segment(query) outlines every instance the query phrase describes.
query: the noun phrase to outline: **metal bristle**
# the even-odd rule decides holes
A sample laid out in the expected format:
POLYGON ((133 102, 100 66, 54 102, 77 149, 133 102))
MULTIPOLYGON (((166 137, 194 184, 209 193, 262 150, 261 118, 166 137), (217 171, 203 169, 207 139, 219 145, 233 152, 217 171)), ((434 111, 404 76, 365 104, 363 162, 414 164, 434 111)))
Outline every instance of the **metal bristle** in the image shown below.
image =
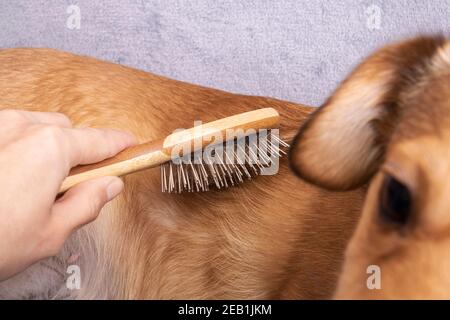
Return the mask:
POLYGON ((237 185, 260 174, 263 169, 271 166, 274 160, 287 153, 281 148, 288 148, 289 144, 280 139, 277 134, 270 132, 263 138, 257 136, 248 136, 235 141, 231 144, 222 145, 215 147, 211 158, 204 160, 201 153, 196 153, 187 158, 182 161, 168 162, 161 165, 161 188, 162 192, 172 193, 193 192, 202 192, 209 191, 211 187, 217 190, 237 185))

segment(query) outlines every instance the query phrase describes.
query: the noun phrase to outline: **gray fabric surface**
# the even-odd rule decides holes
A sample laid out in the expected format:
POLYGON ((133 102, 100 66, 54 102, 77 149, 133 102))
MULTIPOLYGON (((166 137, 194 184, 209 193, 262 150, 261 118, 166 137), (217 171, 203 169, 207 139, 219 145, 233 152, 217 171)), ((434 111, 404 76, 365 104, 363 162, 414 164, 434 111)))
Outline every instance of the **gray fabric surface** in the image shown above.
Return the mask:
POLYGON ((382 44, 420 33, 438 32, 448 35, 450 29, 448 18, 450 11, 450 0, 400 0, 396 1, 370 0, 321 1, 307 0, 245 0, 225 1, 201 0, 162 0, 158 1, 128 0, 97 1, 89 0, 0 0, 0 47, 50 47, 105 59, 181 80, 240 93, 270 96, 315 105, 322 103, 333 89, 360 59, 382 44), (76 4, 80 10, 80 29, 68 28, 68 20, 71 16, 67 11, 70 4, 76 4))

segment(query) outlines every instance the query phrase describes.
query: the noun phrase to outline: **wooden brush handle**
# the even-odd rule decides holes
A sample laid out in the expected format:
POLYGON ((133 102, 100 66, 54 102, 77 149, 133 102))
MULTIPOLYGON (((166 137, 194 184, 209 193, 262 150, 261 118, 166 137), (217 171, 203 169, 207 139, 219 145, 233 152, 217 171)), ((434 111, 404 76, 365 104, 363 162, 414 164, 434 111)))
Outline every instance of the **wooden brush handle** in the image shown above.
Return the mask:
POLYGON ((176 132, 162 139, 137 145, 126 149, 112 157, 94 164, 82 165, 73 168, 70 172, 68 177, 64 180, 59 192, 64 192, 76 184, 95 178, 105 176, 121 176, 141 170, 157 166, 172 159, 172 152, 176 152, 176 154, 182 156, 186 150, 192 153, 201 149, 212 143, 221 143, 236 138, 248 130, 271 129, 279 127, 279 114, 274 108, 264 108, 221 119, 188 129, 176 132), (220 137, 221 140, 216 140, 220 137))

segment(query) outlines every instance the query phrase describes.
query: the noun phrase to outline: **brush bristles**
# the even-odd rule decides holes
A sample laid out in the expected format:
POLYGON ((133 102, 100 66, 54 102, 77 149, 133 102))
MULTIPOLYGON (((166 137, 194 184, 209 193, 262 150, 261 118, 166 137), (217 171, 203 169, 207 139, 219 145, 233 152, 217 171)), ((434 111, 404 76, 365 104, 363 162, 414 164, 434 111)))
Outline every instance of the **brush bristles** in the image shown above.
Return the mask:
POLYGON ((253 135, 229 142, 223 145, 214 146, 210 148, 206 156, 205 151, 180 158, 174 160, 161 165, 161 184, 162 192, 174 193, 191 192, 203 192, 208 191, 212 188, 218 189, 222 189, 237 185, 258 175, 266 168, 268 168, 275 164, 278 165, 278 158, 287 153, 280 147, 289 147, 288 144, 280 139, 277 134, 270 131, 265 135, 253 135))

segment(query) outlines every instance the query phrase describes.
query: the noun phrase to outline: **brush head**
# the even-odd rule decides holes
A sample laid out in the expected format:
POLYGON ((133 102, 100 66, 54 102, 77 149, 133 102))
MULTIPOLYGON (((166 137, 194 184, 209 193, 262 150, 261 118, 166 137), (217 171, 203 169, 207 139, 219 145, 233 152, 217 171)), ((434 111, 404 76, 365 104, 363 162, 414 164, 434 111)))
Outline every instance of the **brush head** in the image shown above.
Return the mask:
POLYGON ((267 130, 262 129, 258 133, 234 139, 223 144, 211 145, 198 152, 174 159, 161 165, 161 191, 168 193, 197 192, 204 192, 212 189, 221 190, 240 184, 258 175, 266 175, 275 174, 278 170, 278 161, 281 156, 287 154, 283 149, 290 146, 279 138, 277 129, 267 130))

